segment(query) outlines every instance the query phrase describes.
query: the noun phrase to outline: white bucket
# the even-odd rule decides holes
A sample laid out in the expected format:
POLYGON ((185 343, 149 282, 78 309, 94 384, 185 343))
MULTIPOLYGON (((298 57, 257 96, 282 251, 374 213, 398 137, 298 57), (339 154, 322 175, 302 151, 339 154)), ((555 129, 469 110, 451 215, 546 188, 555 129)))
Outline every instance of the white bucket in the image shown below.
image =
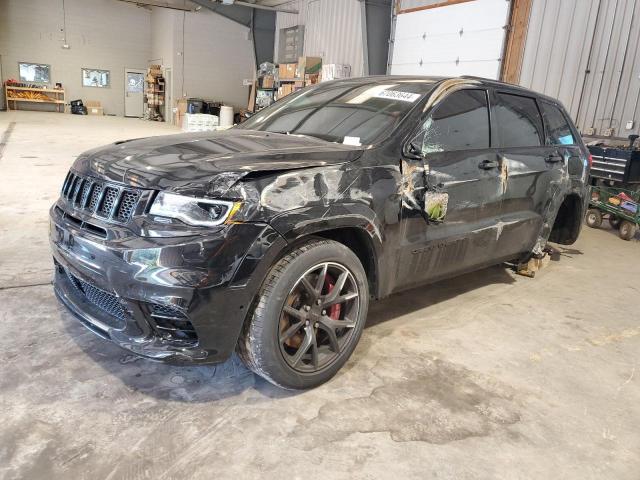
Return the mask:
POLYGON ((227 127, 233 125, 233 120, 234 114, 232 106, 221 106, 220 111, 220 126, 227 127))

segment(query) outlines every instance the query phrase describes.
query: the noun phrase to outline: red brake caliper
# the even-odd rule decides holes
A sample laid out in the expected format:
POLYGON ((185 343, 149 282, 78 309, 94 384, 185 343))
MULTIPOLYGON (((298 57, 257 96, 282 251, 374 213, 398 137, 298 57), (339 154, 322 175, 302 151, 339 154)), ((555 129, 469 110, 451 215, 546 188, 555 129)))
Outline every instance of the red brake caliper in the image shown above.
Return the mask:
MULTIPOLYGON (((328 314, 330 318, 336 320, 340 320, 341 308, 341 304, 335 304, 330 306, 328 314)), ((325 280, 325 288, 327 291, 327 293, 331 293, 331 292, 335 286, 335 280, 331 275, 326 275, 325 280)))

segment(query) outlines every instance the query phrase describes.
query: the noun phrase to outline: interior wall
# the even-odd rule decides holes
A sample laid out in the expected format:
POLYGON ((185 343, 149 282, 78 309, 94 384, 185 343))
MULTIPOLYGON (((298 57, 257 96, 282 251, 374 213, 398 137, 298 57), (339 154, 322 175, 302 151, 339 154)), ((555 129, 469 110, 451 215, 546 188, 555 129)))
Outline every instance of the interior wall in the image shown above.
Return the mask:
POLYGON ((11 78, 19 80, 18 62, 31 62, 51 65, 51 76, 52 86, 61 81, 66 91, 66 101, 77 99, 101 101, 106 113, 124 115, 124 68, 146 68, 151 52, 150 42, 151 12, 131 4, 110 0, 64 0, 66 16, 63 16, 62 2, 47 0, 0 0, 0 57, 2 62, 3 80, 11 78), (83 67, 110 70, 111 84, 108 88, 83 87, 81 81, 81 71, 83 67), (66 23, 66 41, 70 48, 64 50, 64 23, 66 23))
POLYGON ((304 55, 322 57, 325 64, 333 63, 351 65, 352 76, 362 76, 364 72, 364 54, 362 26, 362 6, 360 0, 294 0, 279 7, 298 11, 298 14, 278 12, 276 19, 276 38, 274 52, 274 57, 277 62, 278 54, 278 37, 280 29, 305 24, 304 55))
MULTIPOLYGON (((18 62, 42 63, 51 65, 51 82, 62 82, 66 92, 66 101, 77 99, 101 101, 106 114, 124 115, 124 67, 144 69, 151 63, 157 63, 172 69, 172 91, 174 100, 183 97, 199 97, 221 101, 239 108, 246 108, 249 91, 241 82, 246 78, 254 78, 255 62, 248 28, 205 9, 195 12, 184 12, 160 8, 150 9, 115 0, 64 0, 66 16, 62 14, 62 1, 40 0, 0 0, 0 58, 4 80, 11 78, 19 80, 18 62), (110 70, 112 84, 107 88, 83 87, 81 81, 81 67, 110 70), (65 22, 69 49, 63 49, 65 22)), ((29 106, 43 109, 47 106, 34 104, 29 106)))
POLYGON ((174 34, 175 50, 173 70, 174 99, 196 97, 219 101, 238 108, 247 108, 249 87, 243 85, 243 79, 253 79, 256 68, 249 28, 215 13, 203 9, 197 12, 174 12, 174 34))

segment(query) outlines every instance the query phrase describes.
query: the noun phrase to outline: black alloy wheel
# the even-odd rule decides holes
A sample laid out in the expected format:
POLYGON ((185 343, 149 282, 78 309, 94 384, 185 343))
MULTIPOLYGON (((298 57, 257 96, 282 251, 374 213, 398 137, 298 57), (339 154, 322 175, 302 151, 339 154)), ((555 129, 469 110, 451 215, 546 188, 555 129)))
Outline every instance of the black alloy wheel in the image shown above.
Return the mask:
POLYGON ((351 249, 341 243, 326 239, 312 238, 296 247, 272 265, 257 295, 238 342, 238 354, 248 368, 277 386, 289 389, 305 389, 317 386, 331 379, 348 360, 355 348, 362 333, 367 314, 369 298, 369 286, 366 273, 359 259, 351 249))
POLYGON ((308 269, 297 281, 289 293, 281 314, 279 324, 279 343, 281 352, 289 367, 303 373, 320 371, 338 358, 341 352, 353 333, 359 309, 359 290, 352 273, 343 265, 333 262, 323 262, 308 269))

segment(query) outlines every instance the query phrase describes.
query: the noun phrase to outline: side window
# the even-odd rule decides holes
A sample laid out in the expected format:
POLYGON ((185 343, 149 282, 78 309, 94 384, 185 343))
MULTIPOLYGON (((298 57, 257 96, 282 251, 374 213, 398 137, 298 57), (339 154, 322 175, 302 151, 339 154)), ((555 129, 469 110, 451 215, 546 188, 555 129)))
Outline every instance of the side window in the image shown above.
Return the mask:
POLYGON ((571 145, 575 144, 575 140, 569 124, 565 116, 559 108, 554 105, 542 101, 538 103, 541 107, 547 136, 546 142, 550 145, 571 145))
POLYGON ((543 144, 543 134, 542 119, 534 99, 529 97, 503 93, 497 93, 498 102, 495 107, 495 114, 502 147, 515 147, 538 146, 543 144))
POLYGON ((423 135, 422 150, 423 154, 448 151, 489 148, 490 136, 488 104, 486 90, 462 90, 453 93, 443 100, 441 104, 437 106, 424 123, 422 129, 423 135))

